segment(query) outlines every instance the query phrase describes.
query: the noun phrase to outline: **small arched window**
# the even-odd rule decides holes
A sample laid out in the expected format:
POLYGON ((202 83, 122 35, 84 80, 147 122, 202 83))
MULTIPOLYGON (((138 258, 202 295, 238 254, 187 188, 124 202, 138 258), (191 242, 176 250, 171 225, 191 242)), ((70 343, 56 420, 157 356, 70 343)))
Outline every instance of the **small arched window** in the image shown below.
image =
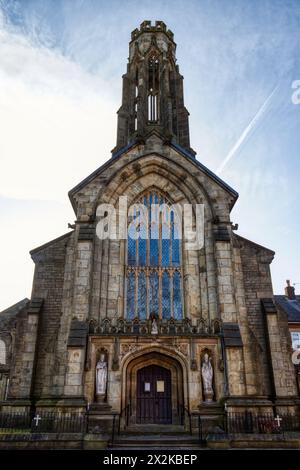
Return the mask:
POLYGON ((159 102, 158 98, 159 90, 159 59, 154 55, 150 57, 148 64, 148 120, 150 123, 154 123, 158 121, 159 117, 159 102))
POLYGON ((138 80, 139 82, 138 74, 138 70, 136 70, 135 85, 135 94, 134 111, 134 131, 137 131, 137 121, 138 103, 138 80))
POLYGON ((163 319, 173 318, 178 321, 183 318, 182 285, 181 245, 179 237, 176 215, 169 201, 157 191, 151 189, 137 201, 128 211, 132 219, 129 224, 127 246, 126 287, 126 319, 132 319, 137 317, 144 320, 153 315, 163 319), (144 216, 140 218, 141 210, 144 216), (154 217, 156 209, 158 211, 154 217))
POLYGON ((0 364, 6 364, 6 345, 4 341, 0 339, 0 364))

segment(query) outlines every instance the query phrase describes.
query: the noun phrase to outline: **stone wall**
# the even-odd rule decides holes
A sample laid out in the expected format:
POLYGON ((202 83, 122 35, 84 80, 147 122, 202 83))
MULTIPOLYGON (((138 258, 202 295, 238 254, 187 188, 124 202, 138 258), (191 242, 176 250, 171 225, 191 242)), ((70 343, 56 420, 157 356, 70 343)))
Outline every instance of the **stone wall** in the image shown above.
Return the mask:
POLYGON ((38 397, 47 396, 51 394, 52 381, 56 366, 55 359, 55 354, 58 336, 61 325, 64 273, 65 269, 66 247, 70 233, 65 236, 61 237, 53 242, 30 252, 35 263, 35 269, 32 296, 44 299, 43 307, 40 317, 40 321, 38 337, 36 373, 35 378, 34 395, 38 397))
POLYGON ((251 349, 251 359, 255 367, 254 371, 256 379, 255 386, 258 395, 264 396, 271 394, 270 367, 267 350, 265 322, 261 306, 261 298, 273 296, 269 265, 273 258, 274 253, 241 237, 237 237, 240 248, 245 294, 245 302, 247 310, 248 332, 251 349))
POLYGON ((24 370, 24 363, 23 359, 24 349, 24 340, 26 331, 27 323, 27 311, 25 307, 22 312, 19 313, 16 319, 16 325, 14 346, 10 374, 10 382, 9 389, 8 398, 20 398, 24 397, 24 391, 26 397, 26 392, 31 385, 31 375, 29 378, 30 382, 26 381, 26 377, 27 369, 24 370), (24 385, 26 387, 26 391, 23 390, 24 385))
POLYGON ((297 391, 291 358, 290 341, 287 320, 281 313, 277 311, 273 302, 273 294, 270 270, 270 264, 274 256, 274 252, 242 238, 237 236, 240 245, 243 273, 249 330, 249 338, 252 342, 252 361, 254 365, 257 378, 256 386, 259 395, 271 395, 279 397, 289 397, 297 395, 297 391), (270 311, 263 311, 262 304, 265 298, 275 307, 270 311))

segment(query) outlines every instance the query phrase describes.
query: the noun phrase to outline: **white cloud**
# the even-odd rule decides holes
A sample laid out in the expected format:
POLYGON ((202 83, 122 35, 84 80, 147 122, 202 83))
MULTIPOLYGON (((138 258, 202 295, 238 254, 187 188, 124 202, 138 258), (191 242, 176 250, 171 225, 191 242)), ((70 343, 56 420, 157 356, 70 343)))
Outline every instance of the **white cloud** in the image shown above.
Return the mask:
POLYGON ((1 171, 0 176, 0 195, 12 198, 60 200, 65 197, 68 190, 90 172, 110 157, 110 151, 115 141, 116 117, 114 111, 117 107, 109 91, 108 84, 96 76, 88 73, 75 63, 65 58, 57 51, 47 49, 31 43, 24 37, 7 30, 2 24, 0 31, 0 127, 1 131, 0 148, 1 171))
POLYGON ((0 203, 1 223, 0 246, 0 284, 1 288, 0 311, 24 297, 30 295, 34 265, 29 255, 29 250, 46 242, 66 232, 68 222, 73 222, 74 216, 67 194, 71 188, 110 157, 110 151, 115 142, 116 118, 115 111, 117 107, 109 91, 109 85, 100 78, 85 71, 77 64, 62 56, 59 51, 45 48, 38 43, 32 43, 25 37, 8 28, 1 19, 0 11, 0 203))

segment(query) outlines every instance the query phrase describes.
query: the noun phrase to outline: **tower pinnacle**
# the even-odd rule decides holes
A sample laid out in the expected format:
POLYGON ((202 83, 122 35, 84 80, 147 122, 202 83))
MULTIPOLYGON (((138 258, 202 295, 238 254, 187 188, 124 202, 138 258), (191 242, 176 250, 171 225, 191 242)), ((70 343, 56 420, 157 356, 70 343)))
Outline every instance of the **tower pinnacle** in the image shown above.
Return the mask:
POLYGON ((123 78, 122 104, 118 112, 117 144, 113 154, 132 142, 144 140, 149 134, 155 131, 161 135, 166 142, 172 142, 180 146, 194 156, 195 152, 190 148, 188 112, 184 105, 183 90, 183 77, 179 72, 179 68, 176 64, 176 46, 172 31, 168 30, 164 22, 157 20, 153 26, 150 21, 143 21, 140 27, 131 32, 131 40, 129 44, 129 60, 127 66, 127 71, 123 78))

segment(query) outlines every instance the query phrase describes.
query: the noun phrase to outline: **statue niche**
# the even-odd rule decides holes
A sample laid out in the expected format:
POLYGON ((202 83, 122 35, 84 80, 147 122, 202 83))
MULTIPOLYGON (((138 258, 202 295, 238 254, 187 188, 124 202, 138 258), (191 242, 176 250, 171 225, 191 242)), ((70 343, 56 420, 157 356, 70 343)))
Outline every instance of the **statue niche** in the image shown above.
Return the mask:
POLYGON ((201 361, 201 371, 202 381, 203 399, 205 403, 211 403, 214 398, 214 393, 213 382, 214 374, 212 362, 212 357, 210 351, 207 349, 205 349, 202 354, 201 361))
POLYGON ((108 365, 108 355, 106 350, 102 349, 98 352, 97 357, 95 372, 95 389, 96 401, 99 403, 105 403, 107 396, 107 387, 108 365))

